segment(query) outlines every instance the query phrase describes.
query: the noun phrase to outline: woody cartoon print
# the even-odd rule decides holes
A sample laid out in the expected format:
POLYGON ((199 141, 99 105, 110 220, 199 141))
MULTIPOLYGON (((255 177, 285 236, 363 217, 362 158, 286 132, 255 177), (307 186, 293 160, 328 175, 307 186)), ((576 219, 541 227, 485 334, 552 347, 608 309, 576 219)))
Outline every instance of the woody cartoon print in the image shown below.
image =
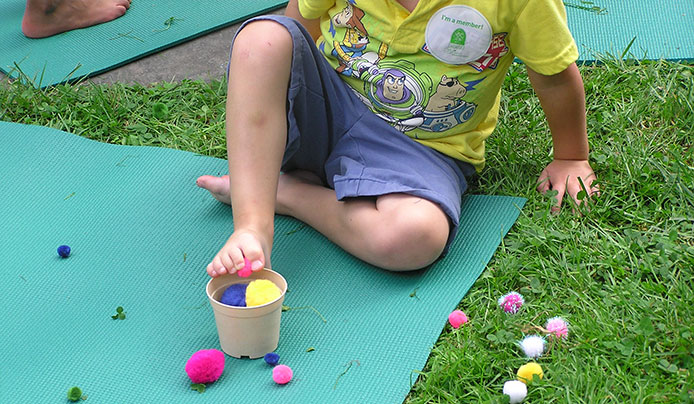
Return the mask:
MULTIPOLYGON (((324 37, 318 46, 337 60, 336 72, 349 77, 348 81, 354 86, 354 78, 363 83, 363 92, 354 90, 361 100, 383 119, 398 129, 416 138, 424 131, 434 135, 470 121, 477 109, 477 103, 466 100, 487 77, 481 74, 461 74, 457 76, 441 74, 432 79, 429 73, 418 69, 416 65, 422 58, 407 58, 389 57, 389 48, 385 42, 371 46, 365 12, 361 10, 355 0, 348 0, 343 8, 331 18, 328 32, 333 38, 324 37), (327 44, 333 45, 326 51, 327 44)), ((496 69, 499 59, 509 52, 504 40, 507 33, 491 34, 491 28, 477 11, 470 8, 480 16, 470 14, 469 10, 461 10, 473 16, 465 27, 455 27, 449 32, 427 26, 426 42, 420 50, 429 58, 433 57, 453 66, 468 65, 470 71, 481 73, 489 69, 496 69), (488 32, 476 33, 475 28, 486 24, 488 32), (438 47, 433 50, 428 41, 434 41, 438 47)), ((449 18, 445 12, 442 16, 434 15, 430 21, 449 18)), ((457 72, 462 70, 453 68, 457 72)))

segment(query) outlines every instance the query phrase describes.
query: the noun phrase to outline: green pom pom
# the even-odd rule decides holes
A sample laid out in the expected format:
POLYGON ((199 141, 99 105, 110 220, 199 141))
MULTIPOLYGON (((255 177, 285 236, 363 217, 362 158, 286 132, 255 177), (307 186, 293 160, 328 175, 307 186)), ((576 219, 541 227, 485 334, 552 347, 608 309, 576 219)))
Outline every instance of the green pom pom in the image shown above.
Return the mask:
POLYGON ((76 386, 71 388, 70 388, 67 393, 67 397, 69 401, 75 402, 80 400, 82 396, 82 392, 80 388, 76 386))

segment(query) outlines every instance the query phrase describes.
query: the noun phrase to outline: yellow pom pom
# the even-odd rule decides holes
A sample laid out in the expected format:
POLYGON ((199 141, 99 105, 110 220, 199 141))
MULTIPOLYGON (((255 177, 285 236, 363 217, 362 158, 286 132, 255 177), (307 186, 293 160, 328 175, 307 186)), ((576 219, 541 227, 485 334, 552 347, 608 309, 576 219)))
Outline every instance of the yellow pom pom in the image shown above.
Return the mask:
POLYGON ((518 380, 527 384, 533 381, 533 375, 537 374, 540 379, 544 378, 543 377, 543 371, 540 365, 534 362, 530 362, 520 367, 517 372, 517 376, 518 380))
POLYGON ((246 290, 246 303, 247 307, 257 306, 265 304, 275 300, 281 296, 282 292, 272 281, 264 279, 259 279, 250 282, 246 290))

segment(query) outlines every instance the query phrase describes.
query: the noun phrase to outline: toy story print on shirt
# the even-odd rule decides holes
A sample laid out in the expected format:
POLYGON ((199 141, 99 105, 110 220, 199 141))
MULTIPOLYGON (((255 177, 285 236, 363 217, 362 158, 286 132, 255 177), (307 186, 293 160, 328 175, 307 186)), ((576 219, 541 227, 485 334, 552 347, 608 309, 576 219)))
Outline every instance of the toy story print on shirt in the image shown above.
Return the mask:
POLYGON ((349 77, 348 81, 362 101, 380 117, 401 131, 415 138, 429 138, 471 121, 478 108, 475 93, 477 86, 486 79, 485 70, 497 68, 499 59, 508 53, 504 33, 493 35, 492 28, 483 15, 473 8, 465 6, 451 6, 442 8, 430 18, 425 35, 426 41, 418 55, 392 55, 386 42, 370 41, 369 30, 371 21, 355 0, 349 0, 331 16, 328 34, 333 37, 324 36, 319 45, 323 52, 338 62, 335 69, 339 74, 349 77), (436 74, 432 66, 439 66, 445 63, 451 65, 445 73, 436 74), (418 67, 420 63, 429 69, 418 67), (470 68, 462 69, 463 64, 470 68))

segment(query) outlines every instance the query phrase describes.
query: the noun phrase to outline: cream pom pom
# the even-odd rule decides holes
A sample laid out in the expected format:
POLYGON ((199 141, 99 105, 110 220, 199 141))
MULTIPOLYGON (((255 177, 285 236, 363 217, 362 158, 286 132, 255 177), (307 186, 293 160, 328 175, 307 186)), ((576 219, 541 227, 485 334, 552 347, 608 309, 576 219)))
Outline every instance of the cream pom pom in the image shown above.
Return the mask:
POLYGON ((545 339, 539 336, 533 335, 524 338, 519 344, 523 350, 526 356, 530 358, 535 358, 539 357, 544 353, 545 345, 545 339))
POLYGON ((519 403, 523 401, 527 395, 527 388, 526 384, 518 380, 511 380, 505 382, 503 388, 503 394, 504 394, 510 397, 510 404, 519 403))

